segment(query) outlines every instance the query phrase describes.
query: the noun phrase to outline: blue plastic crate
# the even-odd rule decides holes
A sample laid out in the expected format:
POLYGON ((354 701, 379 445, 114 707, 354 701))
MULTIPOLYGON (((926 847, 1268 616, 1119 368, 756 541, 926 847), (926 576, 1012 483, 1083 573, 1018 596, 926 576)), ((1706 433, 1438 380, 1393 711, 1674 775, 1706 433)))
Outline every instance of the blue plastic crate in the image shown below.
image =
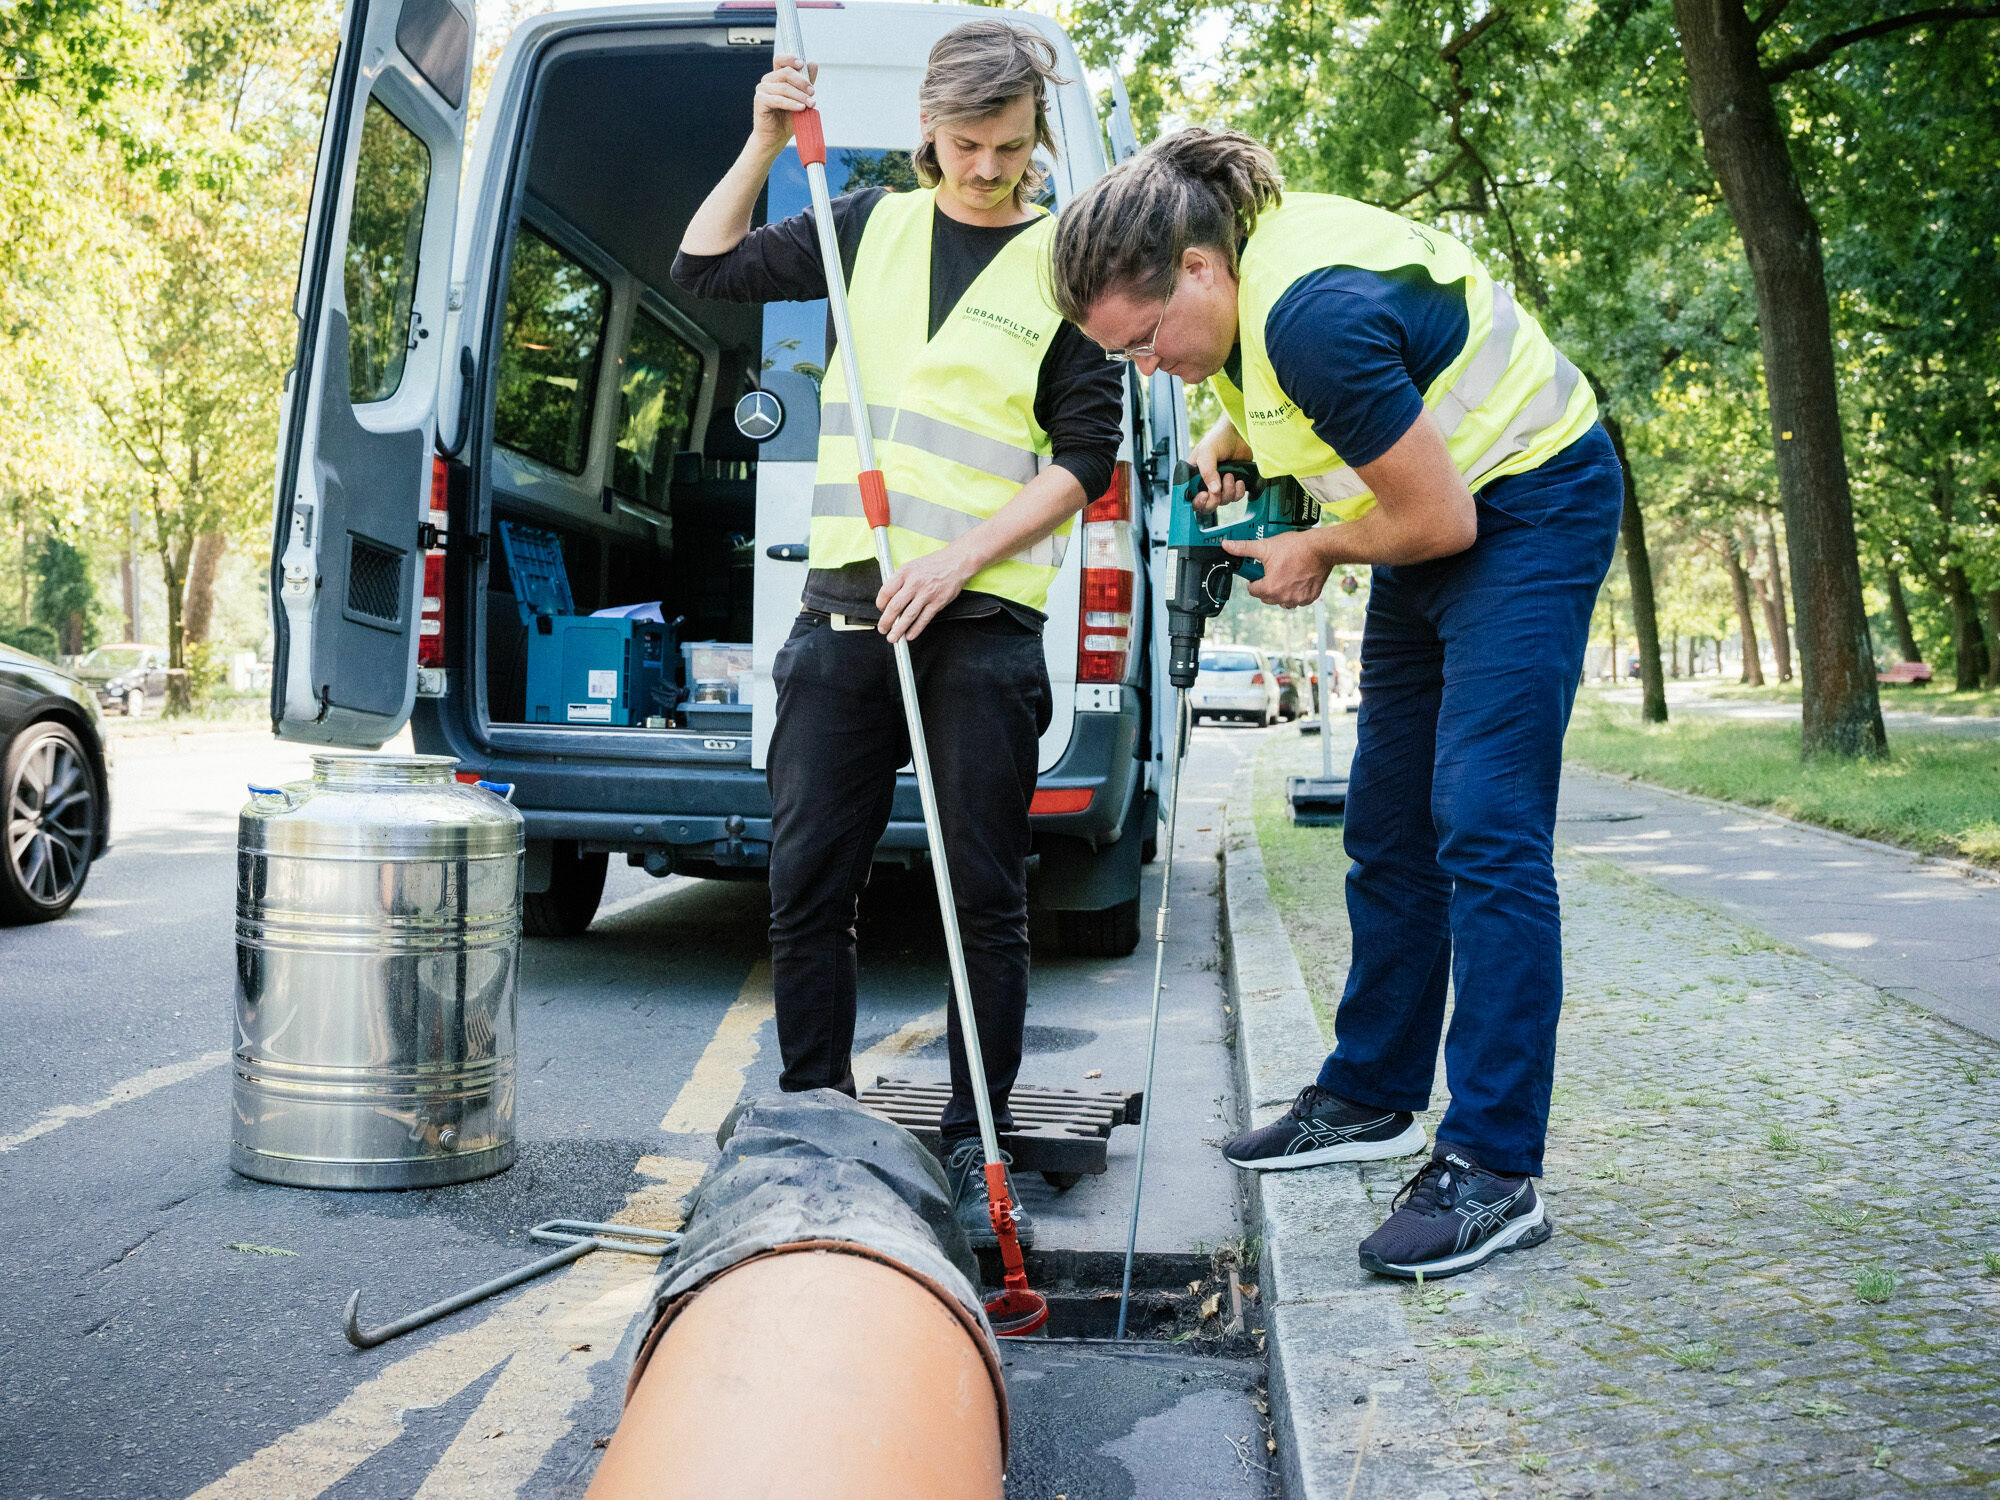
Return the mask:
POLYGON ((559 539, 552 531, 518 522, 502 521, 499 527, 502 546, 522 623, 529 623, 537 616, 574 616, 576 612, 559 539))

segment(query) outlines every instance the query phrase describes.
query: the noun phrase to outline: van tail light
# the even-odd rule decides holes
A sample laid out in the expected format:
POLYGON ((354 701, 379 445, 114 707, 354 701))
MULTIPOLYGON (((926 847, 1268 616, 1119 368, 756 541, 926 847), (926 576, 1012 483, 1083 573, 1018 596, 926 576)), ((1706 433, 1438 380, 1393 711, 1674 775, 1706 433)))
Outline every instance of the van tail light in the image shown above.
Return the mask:
POLYGON ((1130 464, 1117 462, 1108 490, 1084 509, 1082 526, 1084 551, 1079 619, 1079 643, 1076 680, 1080 683, 1119 683, 1125 680, 1130 653, 1135 587, 1131 547, 1130 464))
MULTIPOLYGON (((444 639, 445 569, 446 555, 442 544, 425 550, 418 627, 417 663, 422 667, 442 667, 445 663, 444 639)), ((428 522, 441 539, 448 526, 448 462, 443 456, 433 455, 428 522)))
POLYGON ((1059 788, 1039 789, 1031 796, 1030 815, 1072 814, 1087 811, 1094 797, 1094 789, 1086 788, 1059 788))

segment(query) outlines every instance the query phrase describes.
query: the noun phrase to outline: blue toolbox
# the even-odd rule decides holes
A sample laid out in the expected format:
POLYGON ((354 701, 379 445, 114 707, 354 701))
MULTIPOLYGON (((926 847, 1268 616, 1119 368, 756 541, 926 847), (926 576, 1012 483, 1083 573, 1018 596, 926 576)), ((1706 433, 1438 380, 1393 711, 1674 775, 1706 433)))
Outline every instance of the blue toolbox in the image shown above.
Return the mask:
POLYGON ((504 520, 498 527, 519 613, 527 631, 525 717, 529 723, 630 726, 668 715, 678 694, 680 655, 673 645, 673 627, 656 620, 576 615, 558 536, 549 530, 504 520))

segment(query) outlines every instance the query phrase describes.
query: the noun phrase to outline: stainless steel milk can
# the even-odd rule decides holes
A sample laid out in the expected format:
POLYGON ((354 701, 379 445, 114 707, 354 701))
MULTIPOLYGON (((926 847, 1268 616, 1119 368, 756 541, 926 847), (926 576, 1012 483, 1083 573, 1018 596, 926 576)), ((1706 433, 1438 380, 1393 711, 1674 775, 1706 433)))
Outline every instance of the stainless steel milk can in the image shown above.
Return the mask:
POLYGON ((524 828, 522 816, 499 795, 455 781, 450 757, 316 753, 312 779, 279 787, 255 787, 239 818, 232 1168, 247 1176, 285 1184, 331 1188, 411 1188, 463 1181, 502 1170, 514 1161, 515 1024, 524 828))

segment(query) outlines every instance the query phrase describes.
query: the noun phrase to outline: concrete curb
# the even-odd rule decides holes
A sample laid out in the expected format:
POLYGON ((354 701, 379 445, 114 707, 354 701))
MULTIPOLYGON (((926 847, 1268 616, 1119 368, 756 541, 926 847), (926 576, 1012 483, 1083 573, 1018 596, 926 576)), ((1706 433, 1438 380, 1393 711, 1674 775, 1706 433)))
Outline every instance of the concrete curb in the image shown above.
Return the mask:
MULTIPOLYGON (((1453 1460, 1447 1424, 1405 1320, 1405 1290, 1360 1271, 1354 1247, 1378 1225, 1383 1207, 1371 1201, 1358 1168, 1335 1166, 1300 1171, 1240 1174, 1246 1197, 1245 1223, 1261 1241, 1260 1287, 1270 1362, 1268 1390, 1286 1500, 1469 1500, 1479 1492, 1453 1460)), ((1227 986, 1237 1013, 1235 1063, 1245 1129, 1273 1120, 1317 1073, 1326 1051, 1299 965, 1270 895, 1252 816, 1254 756, 1239 770, 1227 802, 1222 850, 1222 918, 1227 986)))

